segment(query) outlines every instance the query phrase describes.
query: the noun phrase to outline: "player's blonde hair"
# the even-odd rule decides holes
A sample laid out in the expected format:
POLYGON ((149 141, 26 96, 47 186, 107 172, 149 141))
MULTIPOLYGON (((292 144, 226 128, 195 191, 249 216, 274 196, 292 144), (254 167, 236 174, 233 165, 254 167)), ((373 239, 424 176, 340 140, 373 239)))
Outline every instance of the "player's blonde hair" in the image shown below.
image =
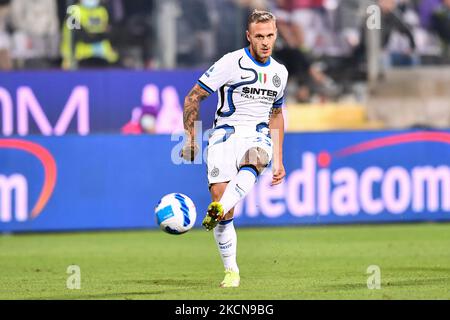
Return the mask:
POLYGON ((272 21, 276 23, 276 19, 275 15, 270 12, 256 9, 254 9, 252 13, 250 15, 248 19, 247 28, 248 30, 252 23, 263 23, 272 21))

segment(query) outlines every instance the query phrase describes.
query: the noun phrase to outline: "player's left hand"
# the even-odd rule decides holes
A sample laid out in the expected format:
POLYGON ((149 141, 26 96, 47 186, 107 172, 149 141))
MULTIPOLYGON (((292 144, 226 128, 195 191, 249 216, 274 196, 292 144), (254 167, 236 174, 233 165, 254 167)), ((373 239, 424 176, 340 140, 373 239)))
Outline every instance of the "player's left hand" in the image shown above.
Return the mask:
POLYGON ((274 186, 280 184, 283 180, 286 175, 285 169, 283 163, 275 164, 275 161, 272 165, 273 178, 272 181, 271 186, 274 186))

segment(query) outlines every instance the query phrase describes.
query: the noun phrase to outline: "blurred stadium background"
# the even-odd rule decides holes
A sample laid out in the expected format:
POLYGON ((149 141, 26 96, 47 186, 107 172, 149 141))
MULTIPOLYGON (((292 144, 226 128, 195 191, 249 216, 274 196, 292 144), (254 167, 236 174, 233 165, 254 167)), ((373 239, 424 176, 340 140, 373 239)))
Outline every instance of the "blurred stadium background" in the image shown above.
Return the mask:
MULTIPOLYGON (((177 191, 191 196, 201 217, 209 201, 204 162, 189 165, 174 162, 172 156, 180 149, 183 99, 200 75, 222 55, 247 45, 245 37, 246 17, 254 8, 271 10, 277 15, 279 36, 273 57, 286 64, 290 74, 285 111, 287 132, 284 152, 287 180, 277 188, 270 188, 270 175, 262 176, 254 191, 238 206, 236 224, 241 238, 243 271, 258 261, 260 276, 234 298, 449 298, 450 276, 449 226, 450 214, 450 0, 121 0, 86 1, 60 0, 0 0, 0 234, 0 299, 33 298, 208 298, 210 294, 228 299, 234 296, 214 291, 211 284, 222 273, 211 235, 196 229, 181 238, 169 238, 165 234, 146 230, 157 228, 152 209, 163 195, 177 191), (78 263, 90 276, 83 282, 85 290, 75 295, 65 289, 65 267, 78 263), (369 292, 365 283, 367 265, 380 263, 388 273, 383 293, 369 292), (145 229, 126 233, 83 233, 87 231, 145 229), (207 274, 204 264, 218 267, 216 274, 207 274), (181 274, 175 257, 187 259, 181 274), (251 242, 266 241, 266 251, 251 242), (303 271, 295 278, 291 271, 297 267, 303 271), (75 231, 60 236, 47 232, 75 231), (164 268, 165 273, 149 271, 144 269, 164 268), (401 225, 378 226, 391 221, 401 225), (261 267, 270 259, 270 266, 261 267)), ((215 96, 202 103, 201 118, 205 132, 211 126, 216 108, 215 96)))

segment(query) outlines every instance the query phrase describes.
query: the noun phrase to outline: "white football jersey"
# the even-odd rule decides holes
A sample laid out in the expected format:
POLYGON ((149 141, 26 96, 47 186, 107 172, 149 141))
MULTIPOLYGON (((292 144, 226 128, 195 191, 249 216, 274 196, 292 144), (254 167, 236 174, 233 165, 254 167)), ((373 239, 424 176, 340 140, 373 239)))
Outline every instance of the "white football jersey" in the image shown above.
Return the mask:
POLYGON ((244 48, 225 55, 219 60, 207 71, 201 76, 197 83, 210 94, 218 90, 218 104, 214 124, 214 128, 227 125, 232 126, 247 126, 256 128, 257 125, 268 125, 271 109, 281 107, 284 100, 284 93, 288 77, 288 72, 284 65, 281 64, 271 57, 264 65, 253 58, 250 53, 249 48, 244 48))

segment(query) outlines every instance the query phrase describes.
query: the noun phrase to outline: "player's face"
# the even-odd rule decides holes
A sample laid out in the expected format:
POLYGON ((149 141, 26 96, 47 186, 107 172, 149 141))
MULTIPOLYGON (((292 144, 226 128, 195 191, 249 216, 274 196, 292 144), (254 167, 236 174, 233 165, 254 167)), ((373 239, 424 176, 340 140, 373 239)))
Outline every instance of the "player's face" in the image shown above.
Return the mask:
POLYGON ((266 62, 271 55, 274 47, 277 36, 277 30, 275 22, 271 21, 270 22, 254 23, 250 24, 249 29, 247 32, 247 40, 249 41, 251 54, 260 62, 266 62))

